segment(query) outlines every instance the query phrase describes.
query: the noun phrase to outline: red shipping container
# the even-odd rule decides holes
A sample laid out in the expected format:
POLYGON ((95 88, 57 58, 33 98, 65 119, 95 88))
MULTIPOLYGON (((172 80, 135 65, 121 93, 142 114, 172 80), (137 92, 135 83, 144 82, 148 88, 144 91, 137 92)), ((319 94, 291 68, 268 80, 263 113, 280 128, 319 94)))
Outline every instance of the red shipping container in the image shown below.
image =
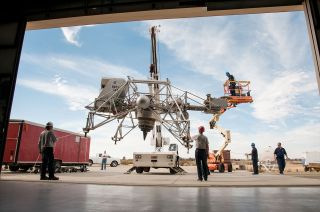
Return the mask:
MULTIPOLYGON (((42 159, 39 153, 38 144, 40 133, 44 130, 45 126, 43 125, 23 120, 10 120, 8 130, 3 162, 4 165, 9 165, 10 170, 15 171, 19 169, 27 169, 37 164, 37 165, 41 164, 42 159)), ((79 166, 88 165, 90 146, 90 137, 84 137, 84 135, 60 129, 54 128, 53 131, 58 140, 55 145, 54 152, 56 164, 58 166, 79 166)))

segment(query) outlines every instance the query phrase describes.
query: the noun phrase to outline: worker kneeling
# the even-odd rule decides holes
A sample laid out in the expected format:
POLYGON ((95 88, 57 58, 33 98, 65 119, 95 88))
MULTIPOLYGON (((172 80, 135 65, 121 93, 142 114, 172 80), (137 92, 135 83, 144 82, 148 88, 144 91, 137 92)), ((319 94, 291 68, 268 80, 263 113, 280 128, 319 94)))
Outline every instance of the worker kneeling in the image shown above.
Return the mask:
POLYGON ((197 168, 198 177, 198 181, 202 181, 204 179, 206 182, 207 180, 208 174, 207 157, 208 159, 209 149, 208 138, 204 135, 203 134, 205 130, 206 129, 202 126, 201 125, 198 129, 199 131, 199 135, 195 136, 194 139, 196 141, 196 145, 195 156, 197 168))
POLYGON ((40 154, 42 154, 42 155, 41 175, 40 180, 59 180, 59 178, 54 176, 54 152, 53 154, 54 145, 57 140, 52 130, 53 126, 52 122, 48 122, 46 125, 45 130, 40 134, 39 141, 38 145, 40 154), (49 176, 49 177, 46 176, 46 172, 48 168, 49 176))

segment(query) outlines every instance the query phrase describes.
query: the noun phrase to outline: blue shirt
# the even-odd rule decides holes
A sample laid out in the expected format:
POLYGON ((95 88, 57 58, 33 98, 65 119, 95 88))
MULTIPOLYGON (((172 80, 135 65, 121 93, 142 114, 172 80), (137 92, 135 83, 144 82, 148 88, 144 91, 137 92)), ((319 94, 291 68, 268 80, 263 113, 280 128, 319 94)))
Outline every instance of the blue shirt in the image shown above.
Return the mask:
POLYGON ((277 147, 274 152, 274 154, 275 154, 277 159, 284 159, 284 156, 287 155, 286 150, 285 149, 281 147, 277 147))

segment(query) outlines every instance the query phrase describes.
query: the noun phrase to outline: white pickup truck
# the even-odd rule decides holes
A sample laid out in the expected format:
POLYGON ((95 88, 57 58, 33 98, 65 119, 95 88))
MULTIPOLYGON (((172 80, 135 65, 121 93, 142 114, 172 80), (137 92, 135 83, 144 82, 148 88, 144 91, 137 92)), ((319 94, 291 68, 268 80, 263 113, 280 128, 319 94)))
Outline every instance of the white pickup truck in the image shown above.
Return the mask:
MULTIPOLYGON (((100 164, 102 163, 102 159, 103 153, 97 153, 96 155, 92 156, 90 156, 89 161, 89 166, 91 166, 93 164, 100 164)), ((107 155, 107 165, 110 165, 111 167, 115 167, 119 165, 120 164, 120 160, 121 159, 112 157, 109 155, 107 155)))

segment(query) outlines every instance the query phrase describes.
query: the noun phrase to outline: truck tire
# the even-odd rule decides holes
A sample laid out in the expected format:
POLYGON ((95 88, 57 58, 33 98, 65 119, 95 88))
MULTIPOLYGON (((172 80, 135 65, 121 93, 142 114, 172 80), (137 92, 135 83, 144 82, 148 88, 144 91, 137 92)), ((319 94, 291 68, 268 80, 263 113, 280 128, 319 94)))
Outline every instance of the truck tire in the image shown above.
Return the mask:
POLYGON ((304 168, 305 173, 306 172, 310 171, 309 170, 309 169, 306 165, 304 168))
POLYGON ((87 165, 92 166, 93 164, 93 162, 90 158, 88 162, 90 163, 87 165))
POLYGON ((19 166, 11 165, 9 165, 9 169, 10 171, 15 172, 19 170, 19 166))
POLYGON ((150 171, 150 167, 144 167, 143 170, 145 172, 149 172, 150 171))
POLYGON ((232 172, 233 170, 232 164, 228 164, 228 172, 232 172))
POLYGON ((31 166, 21 166, 23 167, 19 167, 25 172, 26 172, 31 168, 33 167, 31 166))
POLYGON ((139 174, 143 173, 143 167, 136 167, 136 172, 139 174))
POLYGON ((112 161, 110 164, 111 167, 117 167, 118 166, 118 162, 116 161, 112 161))
POLYGON ((80 165, 80 172, 86 172, 87 168, 86 169, 86 165, 82 165, 81 167, 80 165))
POLYGON ((61 166, 62 162, 58 160, 56 160, 55 163, 55 173, 61 173, 61 166))
POLYGON ((220 163, 218 169, 219 169, 219 173, 221 173, 225 172, 225 168, 223 163, 220 163))

